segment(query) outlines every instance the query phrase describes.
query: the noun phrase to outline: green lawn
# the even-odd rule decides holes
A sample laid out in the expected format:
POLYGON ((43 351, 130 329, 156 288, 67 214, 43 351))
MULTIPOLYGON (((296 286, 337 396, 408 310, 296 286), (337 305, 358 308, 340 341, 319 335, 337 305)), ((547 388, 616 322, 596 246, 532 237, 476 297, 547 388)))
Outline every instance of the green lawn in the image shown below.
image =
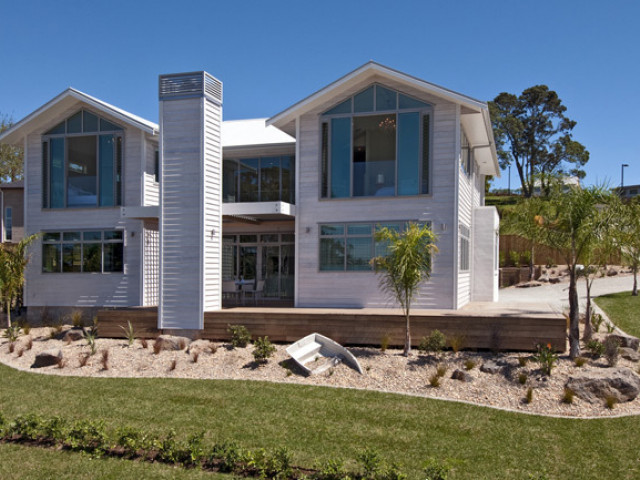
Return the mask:
MULTIPOLYGON (((311 467, 315 460, 335 457, 352 458, 365 447, 377 449, 387 459, 401 462, 414 479, 420 478, 420 468, 425 458, 449 459, 456 467, 451 479, 528 479, 530 474, 546 470, 551 478, 601 479, 606 478, 628 479, 640 477, 640 459, 634 439, 640 426, 639 417, 589 421, 546 418, 505 412, 474 406, 383 393, 255 382, 164 379, 107 379, 48 376, 16 371, 0 365, 0 407, 8 418, 33 411, 45 416, 60 415, 70 418, 103 418, 110 427, 130 425, 161 433, 173 427, 183 436, 205 429, 210 438, 235 440, 246 448, 286 446, 292 451, 296 465, 311 467)), ((63 477, 67 461, 81 471, 87 459, 79 454, 53 452, 31 448, 26 451, 11 445, 0 446, 1 459, 26 457, 63 477)), ((105 478, 121 476, 118 472, 135 472, 137 478, 152 478, 173 470, 166 467, 132 465, 130 461, 100 460, 99 464, 105 478)))
POLYGON ((640 336, 640 296, 632 296, 630 291, 596 297, 595 301, 599 307, 603 309, 609 317, 617 326, 630 335, 636 336, 640 336))

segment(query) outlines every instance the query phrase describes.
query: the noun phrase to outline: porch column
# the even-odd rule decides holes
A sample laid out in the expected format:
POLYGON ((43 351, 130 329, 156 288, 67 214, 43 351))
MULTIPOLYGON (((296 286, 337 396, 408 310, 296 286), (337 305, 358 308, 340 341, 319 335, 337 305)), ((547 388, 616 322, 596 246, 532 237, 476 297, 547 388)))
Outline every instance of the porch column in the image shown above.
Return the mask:
POLYGON ((160 121, 160 211, 159 219, 160 251, 160 277, 158 327, 162 329, 198 330, 204 327, 203 317, 204 311, 221 309, 222 195, 222 157, 221 134, 222 108, 222 83, 204 71, 178 74, 161 75, 159 79, 160 121))

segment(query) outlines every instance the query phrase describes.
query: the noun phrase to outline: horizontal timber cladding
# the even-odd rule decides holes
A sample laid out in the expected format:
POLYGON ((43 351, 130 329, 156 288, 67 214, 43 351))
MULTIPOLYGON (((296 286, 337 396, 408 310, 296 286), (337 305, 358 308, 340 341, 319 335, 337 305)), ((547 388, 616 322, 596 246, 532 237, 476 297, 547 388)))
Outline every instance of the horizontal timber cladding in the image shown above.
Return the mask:
MULTIPOLYGON (((275 342, 293 342, 313 332, 321 333, 345 345, 380 345, 382 338, 388 335, 391 345, 399 346, 404 343, 405 319, 401 314, 340 312, 297 309, 228 309, 204 313, 204 330, 200 333, 200 337, 215 340, 226 340, 230 339, 227 329, 228 325, 245 325, 254 338, 265 336, 275 342)), ((458 313, 412 314, 411 321, 412 344, 417 347, 423 337, 436 328, 449 337, 458 336, 463 337, 465 348, 495 349, 533 351, 538 343, 551 344, 556 351, 566 351, 566 320, 560 315, 480 316, 458 313)), ((101 310, 98 315, 99 335, 105 337, 124 338, 125 334, 121 326, 125 327, 130 320, 139 337, 159 335, 159 331, 155 328, 156 308, 130 308, 125 309, 101 310)))

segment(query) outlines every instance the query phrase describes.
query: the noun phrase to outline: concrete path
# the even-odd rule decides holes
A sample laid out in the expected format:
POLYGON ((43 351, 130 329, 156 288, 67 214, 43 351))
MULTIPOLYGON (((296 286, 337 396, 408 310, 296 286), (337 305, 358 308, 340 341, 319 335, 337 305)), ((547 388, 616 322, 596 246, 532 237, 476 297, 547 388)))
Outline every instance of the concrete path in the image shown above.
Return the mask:
MULTIPOLYGON (((568 281, 553 285, 544 283, 541 287, 523 288, 510 287, 499 290, 499 301, 495 303, 475 302, 468 305, 463 309, 474 311, 483 311, 488 313, 497 312, 543 314, 561 313, 569 308, 568 295, 568 281)), ((633 278, 630 274, 612 277, 597 278, 592 287, 592 297, 624 291, 631 291, 633 283, 633 278)), ((578 283, 578 290, 581 312, 586 304, 586 289, 585 282, 582 278, 578 283)))

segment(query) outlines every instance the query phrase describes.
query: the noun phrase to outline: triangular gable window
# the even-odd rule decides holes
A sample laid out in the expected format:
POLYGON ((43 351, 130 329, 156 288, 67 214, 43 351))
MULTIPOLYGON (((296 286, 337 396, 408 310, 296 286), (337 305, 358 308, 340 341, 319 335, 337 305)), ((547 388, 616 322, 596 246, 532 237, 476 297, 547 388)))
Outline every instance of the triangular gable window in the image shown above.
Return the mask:
POLYGON ((123 128, 96 115, 85 110, 80 110, 66 120, 60 123, 45 133, 45 135, 73 134, 80 133, 94 133, 98 132, 98 124, 100 127, 99 132, 115 132, 122 131, 123 128))
POLYGON ((405 110, 412 110, 430 108, 429 104, 394 90, 376 84, 369 87, 335 106, 323 113, 324 116, 332 115, 388 111, 405 110))

